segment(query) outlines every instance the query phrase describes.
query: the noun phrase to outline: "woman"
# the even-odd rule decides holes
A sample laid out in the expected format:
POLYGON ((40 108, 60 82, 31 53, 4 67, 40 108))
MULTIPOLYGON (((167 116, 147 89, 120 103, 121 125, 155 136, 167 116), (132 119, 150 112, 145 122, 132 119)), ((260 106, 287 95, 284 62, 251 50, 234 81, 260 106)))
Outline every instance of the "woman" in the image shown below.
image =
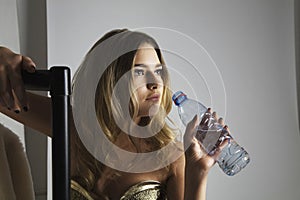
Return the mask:
MULTIPOLYGON (((214 164, 217 153, 213 156, 203 154, 200 145, 194 137, 199 120, 196 116, 187 126, 184 141, 184 148, 176 141, 174 131, 164 122, 171 109, 171 95, 169 87, 169 76, 160 50, 154 39, 143 33, 130 31, 125 29, 111 31, 103 36, 91 49, 75 75, 75 83, 77 75, 84 72, 85 68, 90 67, 90 60, 98 56, 108 60, 95 67, 106 68, 99 81, 95 95, 95 108, 98 121, 105 135, 115 146, 135 155, 144 154, 157 151, 168 146, 168 150, 157 154, 156 160, 140 160, 133 158, 123 157, 114 149, 104 149, 105 144, 102 140, 91 150, 86 148, 86 144, 82 143, 76 129, 76 120, 72 120, 71 127, 71 172, 73 193, 73 198, 83 196, 87 199, 183 199, 205 199, 206 192, 207 176, 210 169, 214 164), (159 165, 159 161, 167 161, 171 162, 149 171, 135 172, 136 166, 159 165), (107 151, 105 161, 99 162, 95 157, 94 152, 103 152, 103 149, 107 151), (116 165, 110 165, 107 160, 123 165, 122 170, 116 165)), ((0 111, 21 122, 48 135, 51 135, 50 120, 51 113, 49 99, 41 96, 25 93, 20 74, 21 69, 33 72, 35 64, 27 57, 15 54, 3 46, 0 50, 0 79, 1 83, 0 94, 0 111), (46 112, 40 113, 41 108, 46 112)))

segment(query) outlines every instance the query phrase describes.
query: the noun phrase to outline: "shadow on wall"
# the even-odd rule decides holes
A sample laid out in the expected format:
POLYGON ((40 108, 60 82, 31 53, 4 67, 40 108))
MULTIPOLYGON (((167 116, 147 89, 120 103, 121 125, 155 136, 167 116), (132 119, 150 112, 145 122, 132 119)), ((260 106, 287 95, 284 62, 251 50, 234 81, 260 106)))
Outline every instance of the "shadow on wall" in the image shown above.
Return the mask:
MULTIPOLYGON (((21 53, 30 57, 36 62, 37 68, 42 69, 41 67, 47 68, 47 17, 46 1, 17 0, 18 25, 19 27, 20 51, 21 53)), ((34 184, 35 198, 38 200, 47 200, 47 137, 44 135, 39 133, 32 129, 25 127, 25 139, 26 151, 30 165, 34 184)))
POLYGON ((295 29, 295 49, 296 67, 296 73, 297 89, 297 93, 298 111, 298 117, 299 133, 300 135, 300 1, 295 0, 294 3, 294 11, 295 29))

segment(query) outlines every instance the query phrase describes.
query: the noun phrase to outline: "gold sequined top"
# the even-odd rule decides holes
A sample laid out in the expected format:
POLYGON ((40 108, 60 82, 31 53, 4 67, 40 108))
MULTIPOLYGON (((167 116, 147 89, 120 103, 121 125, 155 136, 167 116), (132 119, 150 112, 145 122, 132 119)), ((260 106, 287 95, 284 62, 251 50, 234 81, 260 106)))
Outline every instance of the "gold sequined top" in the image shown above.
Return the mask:
POLYGON ((166 200, 167 198, 166 190, 165 188, 160 182, 156 181, 146 181, 139 183, 129 188, 129 190, 122 196, 120 200, 166 200))
MULTIPOLYGON (((129 188, 125 193, 120 199, 121 200, 167 200, 167 196, 166 189, 164 185, 157 181, 145 181, 137 184, 129 188)), ((93 199, 86 190, 82 187, 76 182, 72 180, 71 181, 71 200, 93 200, 93 199)))

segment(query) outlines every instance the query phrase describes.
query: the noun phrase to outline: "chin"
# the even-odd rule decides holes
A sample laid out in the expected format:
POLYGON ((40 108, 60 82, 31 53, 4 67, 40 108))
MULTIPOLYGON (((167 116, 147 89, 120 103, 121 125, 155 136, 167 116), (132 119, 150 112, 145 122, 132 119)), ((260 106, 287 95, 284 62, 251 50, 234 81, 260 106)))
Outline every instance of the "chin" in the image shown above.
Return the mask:
POLYGON ((140 117, 152 117, 156 115, 161 109, 161 105, 160 101, 156 101, 158 102, 151 102, 151 104, 147 104, 142 107, 140 107, 139 114, 140 117))
POLYGON ((160 104, 153 104, 150 108, 148 114, 151 118, 152 117, 157 114, 158 114, 158 113, 160 109, 160 104))

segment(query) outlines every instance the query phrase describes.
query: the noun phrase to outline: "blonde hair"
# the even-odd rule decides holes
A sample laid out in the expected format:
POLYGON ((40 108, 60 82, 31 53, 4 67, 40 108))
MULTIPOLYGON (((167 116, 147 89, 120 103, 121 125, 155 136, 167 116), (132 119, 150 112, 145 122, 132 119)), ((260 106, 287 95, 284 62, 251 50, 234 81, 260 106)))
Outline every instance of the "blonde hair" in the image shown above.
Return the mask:
MULTIPOLYGON (((95 107, 98 120, 103 131, 109 140, 114 142, 122 131, 114 119, 114 114, 125 117, 123 110, 128 108, 128 104, 124 105, 121 100, 124 93, 132 92, 132 84, 124 85, 115 94, 114 99, 116 100, 112 106, 111 101, 113 97, 113 92, 117 83, 123 75, 132 70, 135 56, 138 49, 144 43, 150 44, 154 48, 161 63, 163 72, 162 78, 164 87, 162 97, 161 106, 165 112, 161 112, 151 119, 148 117, 142 117, 142 125, 149 125, 150 129, 156 126, 162 126, 161 130, 156 134, 148 138, 144 138, 147 144, 151 144, 151 148, 149 151, 157 150, 171 143, 175 143, 173 130, 165 122, 167 115, 171 110, 172 106, 169 75, 160 49, 156 41, 151 37, 143 33, 134 31, 130 31, 127 29, 118 29, 109 32, 97 41, 88 53, 85 59, 88 59, 88 55, 92 53, 95 48, 108 39, 113 37, 113 41, 106 45, 105 46, 105 52, 117 51, 124 48, 127 50, 128 46, 131 50, 122 54, 106 66, 98 66, 106 68, 98 83, 95 98, 95 107)), ((77 181, 89 191, 93 190, 96 182, 101 175, 104 166, 91 155, 85 148, 77 134, 73 134, 73 143, 75 148, 73 152, 76 156, 77 161, 75 164, 74 171, 77 181)), ((136 99, 134 96, 130 99, 129 110, 131 117, 135 116, 137 113, 138 107, 136 99)))

